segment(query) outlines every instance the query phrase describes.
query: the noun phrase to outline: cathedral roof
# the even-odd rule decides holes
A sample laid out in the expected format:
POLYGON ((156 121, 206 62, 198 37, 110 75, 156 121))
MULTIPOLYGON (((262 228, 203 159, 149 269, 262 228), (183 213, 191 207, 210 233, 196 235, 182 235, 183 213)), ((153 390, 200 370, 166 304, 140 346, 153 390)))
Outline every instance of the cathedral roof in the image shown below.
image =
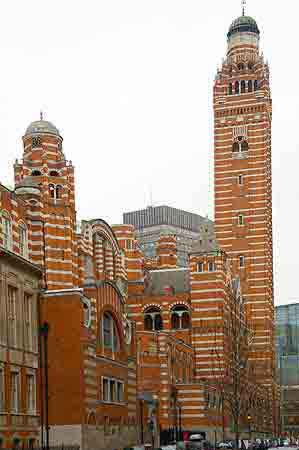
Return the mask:
POLYGON ((25 135, 38 134, 50 134, 58 136, 60 136, 59 130, 50 122, 42 119, 37 121, 33 121, 27 128, 25 135))
POLYGON ((227 37, 229 38, 233 35, 237 33, 244 32, 250 32, 255 33, 259 35, 260 33, 257 23, 252 17, 243 15, 233 21, 230 27, 227 37))

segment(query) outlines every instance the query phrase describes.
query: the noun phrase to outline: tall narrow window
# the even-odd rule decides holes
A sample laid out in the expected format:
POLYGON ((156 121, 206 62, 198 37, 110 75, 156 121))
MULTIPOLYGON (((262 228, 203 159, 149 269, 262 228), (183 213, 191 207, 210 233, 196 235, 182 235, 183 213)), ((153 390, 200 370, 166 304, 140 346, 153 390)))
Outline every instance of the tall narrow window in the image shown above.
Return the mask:
POLYGON ((8 326, 9 334, 9 344, 12 348, 17 346, 17 306, 16 302, 17 290, 16 288, 12 286, 8 286, 8 316, 9 322, 8 326))
POLYGON ((203 272, 203 262, 199 262, 197 265, 197 271, 201 273, 203 272))
POLYGON ((27 411, 32 414, 36 414, 36 391, 35 376, 32 374, 26 376, 27 386, 27 411))
POLYGON ((245 93, 246 91, 246 84, 245 80, 242 80, 241 83, 241 93, 245 93))
POLYGON ((5 213, 2 217, 2 230, 3 242, 3 246, 8 249, 11 249, 12 247, 12 228, 11 221, 10 217, 6 214, 5 213))
POLYGON ((17 372, 11 372, 11 411, 16 413, 19 412, 20 389, 19 373, 17 372))
POLYGON ((258 80, 255 80, 254 83, 254 91, 257 91, 259 88, 259 84, 258 80))
POLYGON ((230 83, 228 89, 228 95, 232 95, 233 93, 233 87, 232 83, 230 83))
POLYGON ((107 378, 103 378, 103 401, 108 401, 110 400, 109 391, 109 380, 107 378))
POLYGON ((208 265, 208 270, 209 272, 213 272, 215 270, 215 266, 213 262, 209 262, 208 265))
POLYGON ((117 382, 117 402, 123 402, 124 400, 124 384, 121 382, 117 382))
POLYGON ((238 178, 238 183, 239 185, 243 185, 243 180, 244 182, 243 177, 243 175, 239 175, 238 178))
POLYGON ((116 324, 112 317, 109 313, 105 313, 103 317, 102 324, 102 328, 104 347, 110 349, 114 352, 119 350, 119 338, 116 324))
POLYGON ((240 150, 240 146, 238 142, 234 142, 232 147, 232 151, 235 153, 238 153, 240 150))
POLYGON ((235 83, 235 94, 239 94, 239 83, 237 80, 235 83))
POLYGON ((253 90, 253 85, 252 80, 249 80, 248 83, 248 92, 252 92, 253 90))
POLYGON ((240 255, 239 258, 239 266, 240 268, 244 268, 245 264, 245 257, 242 255, 240 255))
POLYGON ((19 227, 19 247, 20 255, 24 257, 27 257, 28 253, 27 231, 27 229, 25 225, 24 224, 20 224, 19 227))
POLYGON ((248 147, 249 149, 247 141, 242 141, 241 146, 241 151, 244 152, 248 152, 248 147))
POLYGON ((243 215, 239 215, 238 218, 238 224, 240 225, 244 225, 244 216, 243 215))
POLYGON ((6 411, 5 410, 5 386, 4 367, 0 367, 0 412, 6 411))
POLYGON ((33 335, 32 304, 32 296, 28 294, 24 293, 24 331, 25 345, 25 349, 31 351, 33 350, 33 335))

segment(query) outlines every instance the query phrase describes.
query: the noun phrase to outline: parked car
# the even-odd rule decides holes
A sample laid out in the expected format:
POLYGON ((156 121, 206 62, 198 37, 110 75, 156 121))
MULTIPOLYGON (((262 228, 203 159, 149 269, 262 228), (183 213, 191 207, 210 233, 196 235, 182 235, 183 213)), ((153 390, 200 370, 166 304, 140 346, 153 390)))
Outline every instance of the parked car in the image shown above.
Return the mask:
POLYGON ((217 448, 220 449, 232 449, 233 447, 233 443, 230 441, 222 441, 217 444, 217 448))
POLYGON ((203 439, 202 435, 198 434, 196 435, 190 435, 189 439, 186 443, 186 449, 189 450, 213 450, 214 448, 209 441, 203 439))

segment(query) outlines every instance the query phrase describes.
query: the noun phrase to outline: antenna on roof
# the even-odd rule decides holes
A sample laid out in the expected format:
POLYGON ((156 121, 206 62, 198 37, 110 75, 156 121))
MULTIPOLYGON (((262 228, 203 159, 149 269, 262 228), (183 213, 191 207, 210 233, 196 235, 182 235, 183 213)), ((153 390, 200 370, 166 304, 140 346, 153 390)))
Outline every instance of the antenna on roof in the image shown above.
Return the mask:
POLYGON ((43 118, 43 111, 40 111, 40 119, 42 122, 43 118))
POLYGON ((245 16, 246 1, 247 0, 242 0, 242 15, 245 16))
POLYGON ((153 207, 153 192, 152 185, 149 186, 150 193, 149 191, 150 197, 150 205, 148 206, 153 207))

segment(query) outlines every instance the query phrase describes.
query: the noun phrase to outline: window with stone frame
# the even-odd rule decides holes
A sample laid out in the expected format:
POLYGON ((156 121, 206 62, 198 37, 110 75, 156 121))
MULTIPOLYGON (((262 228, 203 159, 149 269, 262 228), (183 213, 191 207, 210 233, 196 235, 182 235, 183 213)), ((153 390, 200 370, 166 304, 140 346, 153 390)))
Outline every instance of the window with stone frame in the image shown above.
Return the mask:
POLYGON ((29 351, 33 351, 34 349, 34 340, 33 338, 34 334, 34 330, 33 328, 35 325, 33 309, 33 301, 34 299, 32 295, 27 293, 24 293, 24 345, 26 350, 29 351))
POLYGON ((105 402, 112 403, 122 403, 124 400, 124 383, 123 381, 108 377, 103 377, 102 380, 102 388, 103 396, 102 400, 105 402))
POLYGON ((9 346, 12 347, 17 347, 18 342, 17 341, 17 289, 13 286, 8 285, 8 320, 9 342, 9 346))
POLYGON ((28 256, 28 245, 27 228, 25 224, 24 223, 20 223, 18 228, 19 232, 19 249, 20 255, 27 259, 28 256))
POLYGON ((27 412, 31 414, 36 414, 36 379, 34 374, 27 374, 26 376, 27 400, 27 412))
POLYGON ((20 412, 20 398, 21 400, 20 391, 20 373, 17 371, 11 371, 11 392, 10 390, 11 396, 10 409, 12 413, 16 413, 20 412))

